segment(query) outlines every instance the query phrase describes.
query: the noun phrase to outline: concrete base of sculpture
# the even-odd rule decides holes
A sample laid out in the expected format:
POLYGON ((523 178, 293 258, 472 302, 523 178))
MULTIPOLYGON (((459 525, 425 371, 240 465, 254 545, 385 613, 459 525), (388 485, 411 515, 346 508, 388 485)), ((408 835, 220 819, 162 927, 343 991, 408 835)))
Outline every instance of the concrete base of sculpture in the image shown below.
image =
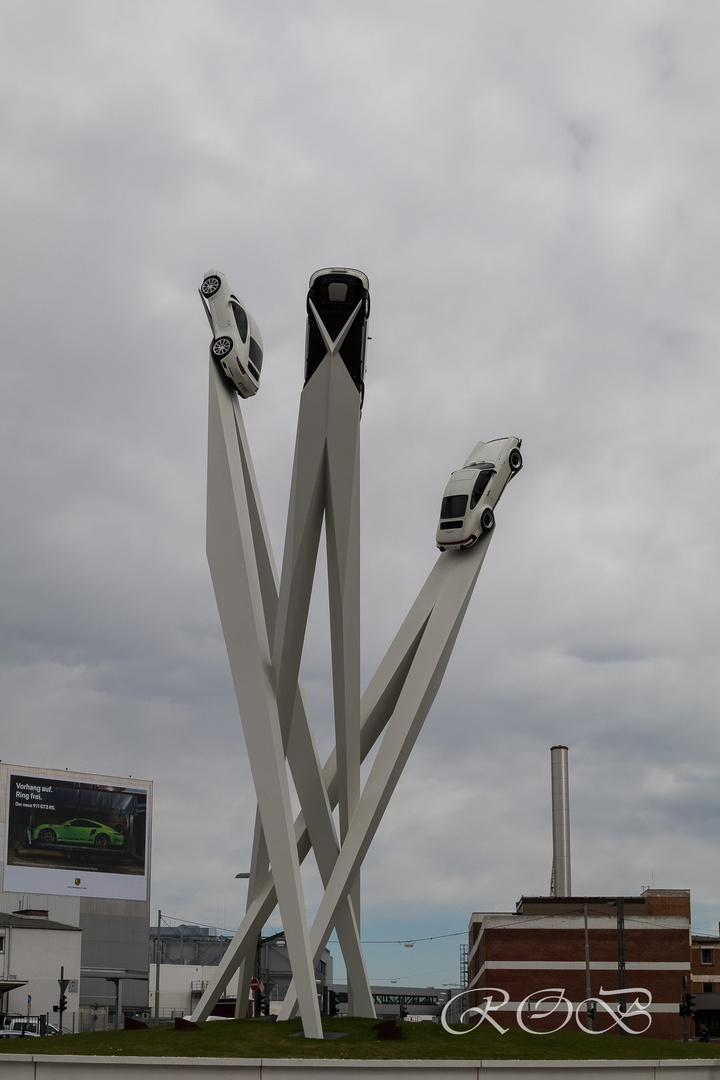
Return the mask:
MULTIPOLYGON (((708 1058, 691 1060, 665 1059, 621 1061, 605 1060, 539 1060, 535 1061, 471 1060, 434 1061, 418 1060, 366 1060, 238 1058, 187 1058, 179 1047, 178 1057, 141 1057, 11 1054, 0 1055, 3 1073, 10 1080, 34 1080, 41 1075, 44 1080, 85 1080, 187 1080, 190 1076, 195 1080, 286 1080, 293 1077, 316 1080, 555 1080, 559 1077, 568 1080, 660 1080, 665 1076, 670 1080, 719 1080, 720 1060, 708 1058)), ((192 1034, 177 1035, 181 1042, 192 1034)))

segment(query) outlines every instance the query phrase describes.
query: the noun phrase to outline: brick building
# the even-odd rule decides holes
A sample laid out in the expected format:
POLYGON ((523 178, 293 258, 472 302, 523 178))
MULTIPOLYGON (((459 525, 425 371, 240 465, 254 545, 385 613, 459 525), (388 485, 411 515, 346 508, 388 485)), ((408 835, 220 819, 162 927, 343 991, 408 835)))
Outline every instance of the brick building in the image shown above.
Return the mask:
MULTIPOLYGON (((578 1020, 588 1026, 586 1007, 576 1008, 590 996, 607 1002, 608 1009, 617 1015, 619 995, 606 993, 619 988, 617 897, 522 897, 514 913, 473 913, 469 929, 468 972, 469 1006, 482 1005, 483 989, 493 987, 491 1014, 503 1028, 523 1023, 533 1030, 555 1030, 567 1016, 566 1030, 577 1029, 578 1020), (555 989, 555 1009, 549 1016, 554 1001, 541 1003, 542 994, 550 989, 555 989), (564 1001, 557 1002, 558 990, 564 991, 564 1001)), ((650 1037, 681 1039, 684 1023, 679 1011, 686 979, 688 991, 691 984, 690 890, 645 890, 638 897, 623 897, 624 931, 625 987, 643 989, 651 995, 649 1028, 645 1015, 627 1021, 631 1028, 650 1037)), ((593 1026, 599 1031, 613 1024, 608 1012, 599 1006, 593 1026)), ((717 947, 713 952, 713 971, 720 991, 720 939, 715 939, 717 947)), ((646 996, 627 993, 628 1006, 638 997, 646 1003, 646 996)))
POLYGON ((720 936, 708 936, 696 934, 692 936, 692 952, 690 990, 695 999, 695 1025, 698 1030, 702 1024, 706 1026, 711 1037, 716 1038, 720 1037, 720 936))

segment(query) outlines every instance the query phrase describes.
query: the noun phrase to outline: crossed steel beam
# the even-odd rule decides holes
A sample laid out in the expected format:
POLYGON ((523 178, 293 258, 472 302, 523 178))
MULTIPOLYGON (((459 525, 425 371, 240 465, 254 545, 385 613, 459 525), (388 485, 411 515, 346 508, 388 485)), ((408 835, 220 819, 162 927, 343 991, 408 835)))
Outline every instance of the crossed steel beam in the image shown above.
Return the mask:
POLYGON ((279 583, 237 394, 214 361, 210 361, 207 524, 207 553, 258 801, 246 914, 191 1018, 204 1021, 231 977, 238 971, 237 1013, 244 1014, 258 934, 278 904, 294 978, 278 1018, 286 1019, 299 1009, 306 1038, 323 1038, 314 970, 334 926, 347 968, 351 1013, 373 1017, 375 1013, 360 942, 359 877, 361 865, 440 685, 492 534, 484 534, 468 552, 441 554, 364 694, 360 697, 359 440, 360 396, 339 352, 356 309, 338 338, 332 341, 311 303, 310 314, 317 319, 328 354, 302 390, 282 573, 279 583), (326 528, 336 747, 323 766, 320 762, 299 679, 299 670, 323 520, 326 528), (300 864, 312 849, 325 890, 311 930, 307 923, 300 864), (382 740, 363 790, 360 783, 360 764, 382 736, 382 740), (288 766, 300 801, 301 812, 292 820, 288 766), (332 815, 338 806, 339 835, 332 815))

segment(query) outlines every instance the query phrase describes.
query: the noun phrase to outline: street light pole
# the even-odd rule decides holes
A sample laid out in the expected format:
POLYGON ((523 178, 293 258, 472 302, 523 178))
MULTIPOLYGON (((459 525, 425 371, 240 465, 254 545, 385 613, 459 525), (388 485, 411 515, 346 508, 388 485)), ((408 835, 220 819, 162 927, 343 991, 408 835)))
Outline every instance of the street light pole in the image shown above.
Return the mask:
MULTIPOLYGON (((243 1001, 243 987, 244 983, 243 974, 244 963, 238 973, 235 1012, 235 1019, 243 1019, 246 1017, 248 1004, 247 995, 243 1001)), ((251 877, 251 872, 240 872, 235 875, 235 879, 249 881, 251 877)), ((246 900, 246 910, 248 905, 246 900)))

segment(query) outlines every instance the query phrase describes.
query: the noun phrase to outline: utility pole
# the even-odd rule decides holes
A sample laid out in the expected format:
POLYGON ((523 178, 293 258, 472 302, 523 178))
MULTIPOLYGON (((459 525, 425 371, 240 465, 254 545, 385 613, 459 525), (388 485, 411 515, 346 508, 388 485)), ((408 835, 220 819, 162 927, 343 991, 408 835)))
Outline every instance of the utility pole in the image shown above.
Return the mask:
MULTIPOLYGON (((616 897, 618 956, 618 976, 619 1002, 619 1011, 622 1017, 625 1017, 627 1010, 627 1001, 625 993, 626 981, 625 945, 624 926, 624 897, 616 897)), ((625 1029, 621 1028, 621 1034, 626 1035, 625 1029)))
POLYGON ((158 910, 157 932, 155 954, 155 964, 156 968, 155 979, 155 989, 154 1016, 156 1024, 159 1022, 159 1008, 160 986, 160 959, 161 953, 160 948, 161 940, 160 936, 161 932, 161 910, 158 910))
POLYGON ((595 1016, 594 1005, 590 1005, 591 991, 590 960, 589 947, 588 916, 588 907, 586 902, 583 906, 584 918, 584 937, 585 959, 586 987, 586 999, 588 999, 587 1013, 589 1028, 594 1030, 594 1020, 595 1016))

